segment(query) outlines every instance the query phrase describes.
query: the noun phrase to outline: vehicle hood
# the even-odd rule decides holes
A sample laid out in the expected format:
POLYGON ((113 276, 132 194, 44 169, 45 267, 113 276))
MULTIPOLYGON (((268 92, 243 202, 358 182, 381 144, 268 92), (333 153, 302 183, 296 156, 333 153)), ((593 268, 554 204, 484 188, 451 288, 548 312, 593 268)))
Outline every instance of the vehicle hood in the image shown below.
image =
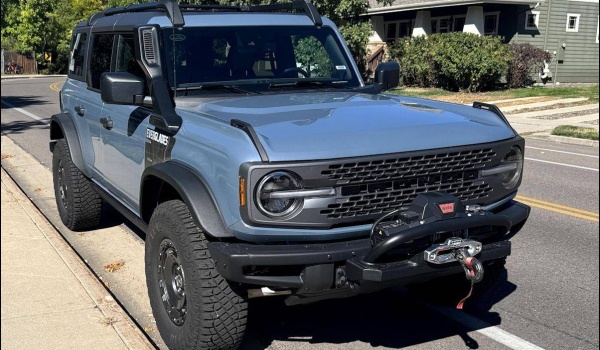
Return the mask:
POLYGON ((183 97, 177 108, 221 119, 229 124, 232 119, 241 120, 252 125, 268 155, 270 161, 284 161, 326 159, 404 152, 485 143, 507 139, 515 136, 514 131, 492 112, 467 106, 422 99, 391 95, 376 95, 347 92, 318 91, 289 94, 265 95, 206 100, 183 97))

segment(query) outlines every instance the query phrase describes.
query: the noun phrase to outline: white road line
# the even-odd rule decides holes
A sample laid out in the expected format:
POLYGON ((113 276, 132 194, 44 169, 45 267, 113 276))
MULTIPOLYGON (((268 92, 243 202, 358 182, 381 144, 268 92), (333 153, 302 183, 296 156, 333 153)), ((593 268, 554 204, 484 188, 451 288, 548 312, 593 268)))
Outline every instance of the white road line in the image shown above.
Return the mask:
POLYGON ((1 103, 14 110, 21 113, 26 115, 33 119, 34 119, 44 124, 49 124, 49 121, 25 110, 17 107, 3 100, 2 99, 1 103))
POLYGON ((595 158, 599 158, 599 156, 583 154, 579 153, 570 152, 558 150, 549 149, 534 147, 530 146, 526 146, 526 148, 532 149, 545 151, 559 153, 574 155, 588 157, 595 158))
POLYGON ((525 160, 527 160, 545 163, 562 166, 575 168, 592 171, 599 172, 599 169, 586 167, 573 165, 543 160, 536 159, 525 157, 525 160))
POLYGON ((434 305, 424 302, 427 307, 460 324, 467 328, 477 332, 487 337, 512 349, 519 350, 542 350, 544 349, 496 326, 492 326, 486 322, 481 320, 466 313, 452 308, 434 305))

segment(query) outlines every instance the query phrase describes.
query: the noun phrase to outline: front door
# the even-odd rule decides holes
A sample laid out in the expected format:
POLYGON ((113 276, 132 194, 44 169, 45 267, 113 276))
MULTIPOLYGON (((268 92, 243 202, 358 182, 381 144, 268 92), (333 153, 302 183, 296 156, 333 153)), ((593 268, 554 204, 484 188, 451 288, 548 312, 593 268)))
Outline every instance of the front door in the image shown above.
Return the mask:
MULTIPOLYGON (((103 173, 107 181, 107 188, 125 202, 134 212, 140 210, 138 206, 141 176, 145 168, 145 150, 146 132, 149 122, 149 117, 152 111, 142 107, 104 104, 102 111, 103 126, 102 130, 103 152, 103 173)), ((128 72, 144 78, 144 73, 135 59, 133 35, 116 35, 115 40, 115 47, 112 72, 128 72)))

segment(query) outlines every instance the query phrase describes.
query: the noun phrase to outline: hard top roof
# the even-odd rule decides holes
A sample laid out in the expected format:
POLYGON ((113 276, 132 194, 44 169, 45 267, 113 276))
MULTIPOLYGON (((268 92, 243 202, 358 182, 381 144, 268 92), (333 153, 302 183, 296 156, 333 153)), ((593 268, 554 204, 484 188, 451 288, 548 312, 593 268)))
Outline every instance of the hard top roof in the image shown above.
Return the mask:
MULTIPOLYGON (((93 26, 93 31, 130 31, 136 26, 148 24, 157 24, 164 27, 201 26, 262 25, 310 25, 323 26, 323 19, 309 0, 295 0, 288 4, 257 6, 250 7, 246 6, 178 5, 170 0, 141 4, 135 4, 117 8, 111 8, 93 15, 86 21, 78 23, 77 27, 93 26), (286 14, 281 11, 288 11, 286 14)), ((327 20, 327 25, 332 25, 331 21, 327 20)))

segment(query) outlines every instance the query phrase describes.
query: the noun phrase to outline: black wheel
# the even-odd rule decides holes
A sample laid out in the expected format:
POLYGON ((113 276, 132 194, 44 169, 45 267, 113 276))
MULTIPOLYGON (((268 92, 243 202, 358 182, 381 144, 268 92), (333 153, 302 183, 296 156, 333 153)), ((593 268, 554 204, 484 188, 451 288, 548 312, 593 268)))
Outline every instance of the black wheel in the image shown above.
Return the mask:
POLYGON ((150 221, 145 245, 146 277, 150 301, 159 332, 169 349, 236 349, 240 344, 245 330, 247 318, 247 302, 239 286, 232 285, 217 273, 214 261, 210 256, 205 235, 195 224, 186 205, 177 199, 160 204, 155 210, 150 221))
POLYGON ((59 214, 64 225, 70 229, 76 231, 90 229, 96 227, 99 223, 101 218, 102 198, 90 187, 90 181, 73 163, 69 151, 67 143, 65 139, 61 139, 56 142, 53 155, 53 178, 55 194, 59 214))

